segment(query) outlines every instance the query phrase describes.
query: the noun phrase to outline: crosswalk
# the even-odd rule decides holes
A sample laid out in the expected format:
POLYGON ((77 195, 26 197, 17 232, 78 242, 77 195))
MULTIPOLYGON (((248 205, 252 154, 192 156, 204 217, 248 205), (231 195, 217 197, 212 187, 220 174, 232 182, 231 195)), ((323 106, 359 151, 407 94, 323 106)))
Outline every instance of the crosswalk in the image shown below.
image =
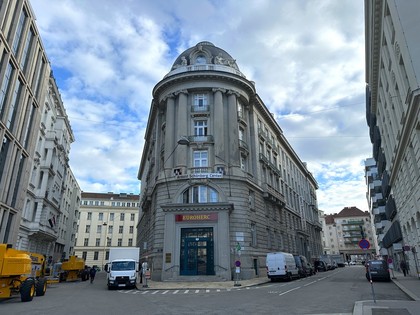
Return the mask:
POLYGON ((118 290, 118 292, 123 294, 142 295, 173 295, 180 294, 178 295, 187 294, 200 294, 217 293, 235 291, 248 290, 252 289, 256 289, 259 287, 245 287, 243 288, 235 288, 229 289, 231 288, 217 289, 177 289, 155 290, 151 289, 147 290, 138 290, 134 289, 128 290, 118 290))

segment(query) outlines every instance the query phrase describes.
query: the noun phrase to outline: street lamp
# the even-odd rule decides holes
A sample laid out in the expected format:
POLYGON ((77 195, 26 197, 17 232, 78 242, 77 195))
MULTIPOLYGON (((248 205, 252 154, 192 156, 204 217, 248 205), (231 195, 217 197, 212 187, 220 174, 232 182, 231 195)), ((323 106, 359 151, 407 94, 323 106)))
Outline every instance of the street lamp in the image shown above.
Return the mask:
POLYGON ((163 167, 165 182, 167 190, 168 198, 169 199, 171 198, 170 195, 168 183, 166 174, 165 165, 166 163, 171 157, 172 156, 179 145, 183 145, 187 146, 190 144, 190 140, 185 136, 181 136, 178 140, 176 145, 170 154, 164 162, 163 165, 163 167))
POLYGON ((108 224, 109 223, 105 222, 102 224, 105 230, 104 235, 104 246, 103 251, 102 264, 102 268, 105 269, 104 266, 105 257, 106 253, 107 239, 107 226, 108 224))

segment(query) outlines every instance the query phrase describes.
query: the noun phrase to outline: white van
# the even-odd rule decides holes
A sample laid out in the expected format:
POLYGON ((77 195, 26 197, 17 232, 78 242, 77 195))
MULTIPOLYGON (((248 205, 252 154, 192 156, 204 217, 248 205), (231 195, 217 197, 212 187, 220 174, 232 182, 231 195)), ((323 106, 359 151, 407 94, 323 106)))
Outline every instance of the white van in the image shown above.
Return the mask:
POLYGON ((273 282, 277 279, 284 279, 291 280, 294 278, 299 278, 299 271, 296 265, 296 263, 293 255, 289 253, 281 252, 273 252, 271 253, 267 253, 266 262, 267 275, 273 282))

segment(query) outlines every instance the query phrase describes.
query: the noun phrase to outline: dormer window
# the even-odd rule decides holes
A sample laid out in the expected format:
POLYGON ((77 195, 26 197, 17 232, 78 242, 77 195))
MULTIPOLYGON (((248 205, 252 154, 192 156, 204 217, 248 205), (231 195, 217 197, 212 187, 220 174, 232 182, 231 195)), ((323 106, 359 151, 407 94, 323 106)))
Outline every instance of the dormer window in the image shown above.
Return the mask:
POLYGON ((205 64, 207 63, 206 58, 204 55, 201 55, 197 56, 196 60, 196 64, 205 64))

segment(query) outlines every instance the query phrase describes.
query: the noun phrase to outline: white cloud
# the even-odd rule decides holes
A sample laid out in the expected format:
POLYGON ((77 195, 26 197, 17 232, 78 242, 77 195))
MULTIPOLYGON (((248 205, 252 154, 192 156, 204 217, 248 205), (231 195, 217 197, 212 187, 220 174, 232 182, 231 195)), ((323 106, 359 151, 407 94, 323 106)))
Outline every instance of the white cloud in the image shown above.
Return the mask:
POLYGON ((257 92, 275 117, 295 150, 319 182, 318 199, 320 208, 329 212, 338 212, 345 206, 357 206, 364 211, 367 207, 363 171, 363 159, 369 157, 371 150, 365 118, 364 91, 364 21, 362 0, 320 0, 314 1, 292 0, 225 0, 136 1, 92 0, 87 1, 69 0, 32 0, 39 30, 58 83, 76 138, 71 150, 70 163, 78 181, 84 191, 140 192, 137 174, 154 85, 163 78, 181 52, 203 40, 210 41, 230 54, 248 79, 256 82, 257 92))

